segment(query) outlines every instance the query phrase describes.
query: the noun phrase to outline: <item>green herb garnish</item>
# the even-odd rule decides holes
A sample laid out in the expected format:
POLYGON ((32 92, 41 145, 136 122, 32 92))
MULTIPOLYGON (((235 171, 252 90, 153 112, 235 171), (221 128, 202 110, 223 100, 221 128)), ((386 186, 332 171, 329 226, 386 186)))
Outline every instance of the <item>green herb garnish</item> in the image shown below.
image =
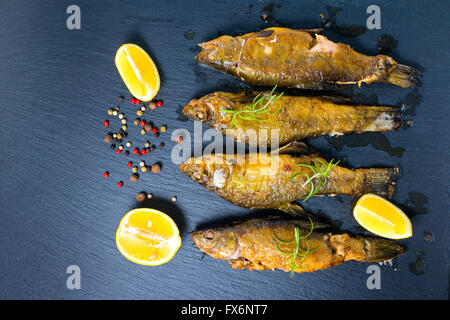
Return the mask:
MULTIPOLYGON (((233 128, 238 117, 245 120, 255 121, 262 122, 267 120, 265 119, 260 119, 259 115, 270 112, 269 105, 274 102, 281 98, 284 92, 280 93, 278 96, 273 94, 277 87, 276 84, 269 95, 263 95, 260 93, 254 98, 251 105, 244 106, 242 110, 233 110, 221 109, 218 111, 232 114, 232 119, 230 123, 230 128, 233 128)), ((275 114, 281 110, 281 105, 276 111, 268 114, 275 114)))
POLYGON ((314 159, 320 162, 319 166, 315 164, 314 165, 301 164, 297 164, 297 166, 307 167, 312 170, 313 174, 314 175, 310 176, 308 174, 301 172, 295 174, 291 177, 293 178, 299 175, 303 175, 308 178, 306 182, 301 186, 304 187, 309 183, 311 187, 308 196, 302 201, 304 202, 308 200, 312 196, 317 193, 322 186, 326 183, 329 171, 337 165, 340 161, 333 164, 333 158, 327 165, 319 159, 314 159), (315 178, 317 181, 317 187, 314 183, 315 178))
POLYGON ((305 239, 311 235, 313 231, 313 223, 312 218, 308 217, 311 223, 311 229, 308 234, 304 236, 300 236, 299 227, 295 227, 294 231, 295 231, 293 240, 288 242, 278 239, 272 231, 273 238, 276 240, 275 246, 277 250, 284 255, 288 256, 289 261, 291 265, 291 277, 293 277, 296 269, 301 269, 307 266, 299 266, 298 263, 301 263, 305 258, 307 254, 315 252, 320 247, 310 250, 309 241, 306 242, 307 248, 304 250, 300 248, 300 240, 305 239), (286 253, 280 249, 278 243, 286 245, 293 244, 291 243, 295 242, 295 247, 291 253, 286 253))

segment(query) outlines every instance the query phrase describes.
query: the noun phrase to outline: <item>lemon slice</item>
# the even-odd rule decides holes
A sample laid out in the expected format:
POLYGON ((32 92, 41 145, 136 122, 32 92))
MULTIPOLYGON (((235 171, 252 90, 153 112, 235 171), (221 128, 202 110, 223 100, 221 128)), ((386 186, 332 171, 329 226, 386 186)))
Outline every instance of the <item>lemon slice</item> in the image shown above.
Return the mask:
POLYGON ((136 98, 142 101, 150 101, 158 93, 160 86, 160 80, 159 73, 153 61, 147 53, 142 48, 135 44, 123 44, 117 51, 115 58, 115 64, 124 82, 132 95, 136 98))
POLYGON ((143 265, 154 266, 163 264, 171 260, 181 245, 181 239, 179 235, 179 231, 175 223, 169 216, 162 212, 153 209, 139 208, 130 211, 123 217, 118 227, 116 234, 116 244, 122 255, 132 262, 143 265))
POLYGON ((367 230, 382 237, 393 239, 398 239, 407 238, 412 236, 412 227, 409 219, 404 212, 389 201, 381 197, 374 194, 364 194, 357 202, 355 208, 354 206, 353 214, 358 223, 367 230))

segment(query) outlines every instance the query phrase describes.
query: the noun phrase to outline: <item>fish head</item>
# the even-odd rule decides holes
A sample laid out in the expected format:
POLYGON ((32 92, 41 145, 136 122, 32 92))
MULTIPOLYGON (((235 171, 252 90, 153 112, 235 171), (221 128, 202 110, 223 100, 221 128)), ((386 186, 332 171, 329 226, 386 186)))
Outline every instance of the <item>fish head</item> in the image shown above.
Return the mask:
POLYGON ((210 229, 199 231, 195 231, 191 233, 194 240, 195 244, 199 249, 215 258, 224 259, 234 259, 238 258, 239 250, 239 244, 238 239, 236 235, 231 228, 216 228, 214 229, 210 229))
POLYGON ((221 36, 220 38, 214 39, 210 41, 199 44, 201 48, 201 52, 197 54, 196 59, 199 63, 224 71, 229 70, 233 66, 234 66, 239 57, 239 53, 240 41, 230 36, 221 36))
POLYGON ((198 157, 192 157, 180 165, 180 171, 189 176, 193 180, 203 185, 210 190, 219 190, 224 187, 233 170, 233 164, 225 159, 225 155, 205 155, 198 157))

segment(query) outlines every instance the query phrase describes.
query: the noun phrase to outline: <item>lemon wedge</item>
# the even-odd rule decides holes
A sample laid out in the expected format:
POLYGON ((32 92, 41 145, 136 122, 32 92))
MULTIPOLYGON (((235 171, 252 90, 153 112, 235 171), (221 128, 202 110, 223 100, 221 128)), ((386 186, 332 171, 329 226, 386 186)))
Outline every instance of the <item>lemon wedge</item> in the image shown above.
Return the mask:
POLYGON ((122 255, 132 262, 143 265, 154 266, 163 264, 171 260, 181 245, 181 239, 179 235, 179 231, 175 223, 169 216, 164 213, 154 209, 139 208, 130 211, 123 217, 118 227, 116 234, 116 244, 122 255))
POLYGON ((115 64, 122 79, 132 95, 136 98, 142 101, 149 101, 156 96, 160 87, 160 80, 159 73, 154 62, 148 54, 139 46, 135 44, 123 44, 117 51, 115 58, 115 64))
POLYGON ((393 239, 400 239, 407 238, 412 236, 412 226, 410 220, 403 211, 389 201, 381 197, 374 194, 364 194, 357 202, 353 210, 353 214, 358 223, 367 230, 382 237, 393 239))

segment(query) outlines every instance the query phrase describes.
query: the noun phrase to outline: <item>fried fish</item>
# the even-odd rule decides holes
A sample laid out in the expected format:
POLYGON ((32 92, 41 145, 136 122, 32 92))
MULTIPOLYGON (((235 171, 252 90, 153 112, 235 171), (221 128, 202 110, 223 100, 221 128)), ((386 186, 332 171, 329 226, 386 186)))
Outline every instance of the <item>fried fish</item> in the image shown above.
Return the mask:
MULTIPOLYGON (((233 204, 246 208, 277 209, 294 214, 302 211, 300 207, 292 202, 301 199, 307 199, 312 196, 344 194, 354 196, 358 196, 368 193, 373 193, 386 197, 390 197, 394 190, 394 186, 400 174, 398 167, 391 168, 349 169, 337 165, 331 161, 329 162, 317 155, 294 155, 285 153, 282 148, 280 153, 254 153, 243 155, 238 154, 233 156, 220 154, 192 157, 180 165, 180 170, 194 180, 233 204)), ((286 145, 284 150, 288 150, 289 145, 286 145)))
POLYGON ((380 131, 390 131, 399 129, 402 125, 400 118, 401 114, 400 110, 394 107, 362 106, 351 105, 349 100, 341 97, 325 97, 292 96, 267 92, 237 93, 221 92, 215 92, 189 102, 182 111, 185 115, 195 120, 201 121, 223 134, 231 137, 235 140, 242 143, 271 145, 273 134, 277 135, 279 146, 294 141, 325 135, 336 135, 380 131))
POLYGON ((401 245, 391 240, 360 236, 352 237, 345 233, 341 234, 336 234, 318 231, 312 225, 308 226, 303 220, 282 220, 278 218, 251 219, 234 225, 192 232, 192 236, 197 247, 214 258, 226 260, 233 269, 268 270, 278 269, 297 273, 310 272, 331 268, 349 260, 368 262, 377 262, 392 259, 404 253, 406 249, 401 245))
POLYGON ((349 45, 333 42, 319 34, 321 29, 307 30, 296 30, 274 27, 236 37, 224 36, 199 44, 201 51, 196 57, 198 62, 229 74, 249 83, 257 85, 315 89, 323 88, 324 84, 340 85, 351 84, 389 83, 402 87, 410 87, 415 86, 421 73, 412 67, 399 64, 392 58, 384 55, 368 56, 354 51, 349 45))

